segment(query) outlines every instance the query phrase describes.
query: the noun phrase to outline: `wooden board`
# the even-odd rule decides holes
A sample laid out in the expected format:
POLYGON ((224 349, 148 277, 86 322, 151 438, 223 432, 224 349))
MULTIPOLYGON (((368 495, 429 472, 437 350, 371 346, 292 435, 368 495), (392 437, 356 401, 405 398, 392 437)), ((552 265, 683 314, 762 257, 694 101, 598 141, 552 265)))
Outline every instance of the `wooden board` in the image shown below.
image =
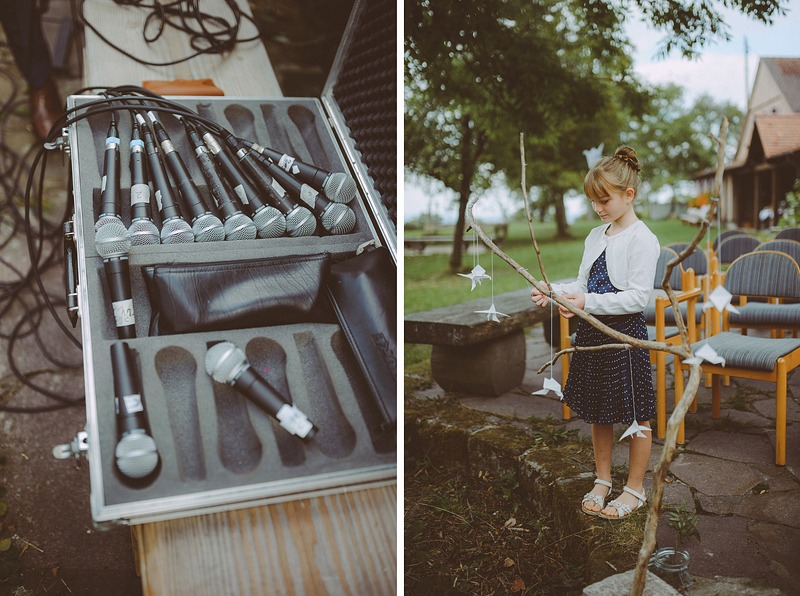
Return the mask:
POLYGON ((353 492, 136 526, 132 529, 139 559, 144 595, 196 596, 288 594, 372 595, 395 594, 397 581, 396 532, 397 485, 359 490, 353 492))
MULTIPOLYGON (((237 44, 234 50, 225 54, 203 55, 175 65, 154 67, 141 64, 113 49, 86 26, 84 56, 84 86, 113 86, 129 84, 141 85, 144 80, 210 79, 229 97, 281 97, 282 93, 267 53, 260 40, 237 44)), ((161 38, 149 45, 143 38, 143 29, 148 10, 116 4, 108 0, 84 0, 83 7, 85 19, 116 45, 138 58, 151 62, 162 63, 177 60, 194 53, 189 36, 172 28, 166 28, 161 38)), ((222 17, 233 23, 232 13, 223 2, 203 2, 201 6, 202 10, 222 17)), ((239 33, 240 38, 251 37, 257 32, 251 23, 243 20, 239 33)), ((236 0, 242 12, 251 15, 247 0, 236 0)))

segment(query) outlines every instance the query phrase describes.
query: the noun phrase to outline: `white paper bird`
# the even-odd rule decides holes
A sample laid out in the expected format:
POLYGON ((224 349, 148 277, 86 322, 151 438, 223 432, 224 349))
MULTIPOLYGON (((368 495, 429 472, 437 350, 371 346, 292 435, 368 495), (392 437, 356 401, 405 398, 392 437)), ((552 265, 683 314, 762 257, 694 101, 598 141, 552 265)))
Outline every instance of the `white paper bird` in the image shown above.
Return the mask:
POLYGON ((694 352, 694 357, 684 360, 684 363, 689 364, 701 364, 704 360, 713 364, 720 364, 724 367, 726 363, 725 358, 721 357, 708 343, 704 343, 701 347, 694 352))
POLYGON ((739 310, 731 304, 732 296, 723 286, 718 286, 709 296, 709 300, 703 304, 703 311, 707 310, 711 308, 716 308, 720 313, 724 310, 738 314, 739 310))
POLYGON ((487 320, 491 320, 495 322, 499 322, 498 316, 508 317, 511 316, 497 311, 493 302, 490 307, 491 308, 484 310, 474 311, 475 313, 480 314, 487 314, 487 320))
POLYGON ((557 395, 559 399, 563 401, 563 395, 561 386, 559 382, 553 378, 549 377, 544 379, 543 385, 544 389, 533 392, 532 395, 547 395, 551 391, 557 395))
POLYGON ((591 169, 594 165, 602 156, 603 149, 604 147, 604 143, 602 143, 597 147, 586 150, 583 150, 589 169, 591 169))
POLYGON ((464 274, 458 273, 457 275, 470 279, 472 282, 471 292, 476 288, 476 285, 481 285, 482 281, 487 279, 491 280, 491 276, 487 275, 485 269, 478 263, 472 270, 469 274, 464 274))
POLYGON ((635 419, 632 424, 628 428, 622 435, 620 438, 620 441, 626 437, 634 435, 640 438, 646 438, 643 432, 651 432, 651 429, 648 427, 640 425, 635 419))

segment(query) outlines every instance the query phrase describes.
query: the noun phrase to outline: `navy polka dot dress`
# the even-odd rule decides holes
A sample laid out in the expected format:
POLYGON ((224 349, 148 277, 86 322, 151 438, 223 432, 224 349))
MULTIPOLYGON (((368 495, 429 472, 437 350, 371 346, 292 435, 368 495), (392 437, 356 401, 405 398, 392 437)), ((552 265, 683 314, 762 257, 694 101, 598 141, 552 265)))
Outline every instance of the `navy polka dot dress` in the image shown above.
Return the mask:
MULTIPOLYGON (((634 419, 634 407, 636 421, 646 421, 655 416, 655 402, 649 353, 646 349, 628 350, 605 350, 593 352, 573 352, 567 383, 563 392, 565 401, 577 416, 588 423, 610 424, 615 423, 631 424, 634 419)), ((595 317, 615 330, 639 339, 648 339, 646 323, 642 313, 625 315, 600 315, 595 317)), ((592 266, 588 280, 588 292, 598 294, 620 291, 610 283, 604 250, 592 266)), ((593 346, 618 342, 581 319, 578 323, 574 346, 593 346)))

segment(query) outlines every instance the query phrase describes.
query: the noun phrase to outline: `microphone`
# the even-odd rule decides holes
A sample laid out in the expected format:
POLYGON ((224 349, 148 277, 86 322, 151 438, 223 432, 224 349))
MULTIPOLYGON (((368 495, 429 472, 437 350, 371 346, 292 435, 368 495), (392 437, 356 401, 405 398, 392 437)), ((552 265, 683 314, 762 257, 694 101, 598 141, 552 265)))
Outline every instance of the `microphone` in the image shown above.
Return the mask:
POLYGON ((194 241, 194 235, 190 226, 183 218, 175 198, 165 169, 160 159, 158 149, 151 131, 140 114, 136 114, 136 119, 144 138, 144 142, 149 164, 149 171, 155 190, 155 197, 162 219, 161 240, 163 244, 169 244, 190 243, 194 241))
POLYGON ((150 436, 147 424, 147 419, 140 389, 140 382, 135 363, 135 351, 125 342, 116 342, 111 345, 110 349, 112 369, 114 381, 115 409, 118 441, 115 450, 116 466, 123 475, 133 479, 141 479, 152 473, 158 464, 159 456, 154 439, 150 436))
POLYGON ((288 224, 283 213, 276 208, 274 201, 267 193, 266 199, 262 198, 262 194, 252 184, 230 156, 219 144, 210 132, 205 132, 202 137, 214 159, 231 183, 235 184, 234 191, 245 207, 250 210, 252 218, 258 230, 259 238, 273 238, 281 236, 288 230, 288 224), (269 200, 274 204, 270 205, 266 204, 265 200, 269 200))
POLYGON ((102 256, 112 304, 112 308, 118 335, 120 339, 136 338, 134 312, 129 271, 129 254, 131 243, 125 224, 108 222, 95 233, 95 240, 97 252, 102 256))
POLYGON ((151 217, 150 196, 150 188, 145 179, 144 144, 140 137, 138 124, 134 123, 130 145, 130 159, 131 181, 130 197, 132 222, 128 230, 132 246, 159 244, 160 238, 158 229, 153 222, 151 217))
POLYGON ((177 181, 176 185, 192 215, 192 228, 196 242, 220 241, 224 239, 225 233, 222 222, 209 211, 183 160, 176 151, 165 129, 157 119, 152 111, 148 111, 147 115, 151 122, 157 139, 161 146, 165 161, 173 177, 177 181))
MULTIPOLYGON (((277 184, 284 188, 294 198, 304 201, 319 218, 324 229, 333 234, 349 234, 353 229, 356 222, 355 213, 347 205, 331 201, 324 195, 318 192, 312 187, 297 180, 290 174, 277 166, 266 157, 257 152, 246 151, 246 155, 251 155, 260 165, 264 167, 277 184)), ((236 142, 232 137, 228 142, 236 142)), ((245 151, 242 146, 239 151, 245 151)))
POLYGON ((329 172, 321 168, 303 162, 294 157, 260 145, 254 142, 238 139, 246 144, 253 150, 265 156, 282 169, 292 174, 299 180, 324 193, 331 201, 345 203, 350 202, 356 195, 357 190, 355 182, 350 175, 342 172, 329 172))
POLYGON ((240 210, 233 197, 234 192, 227 180, 222 177, 215 165, 208 149, 192 123, 187 118, 182 120, 188 136, 195 147, 196 157, 215 203, 223 217, 223 221, 226 240, 250 240, 255 238, 257 234, 257 229, 254 223, 240 210))
POLYGON ((210 347, 207 352, 205 362, 206 371, 217 383, 230 384, 279 422, 281 426, 289 432, 305 440, 313 439, 319 430, 299 409, 274 391, 270 385, 251 367, 242 350, 230 342, 220 342, 210 347))
POLYGON ((101 202, 99 218, 95 224, 95 231, 108 224, 123 223, 119 215, 120 207, 120 159, 119 146, 120 142, 114 117, 112 116, 105 142, 104 165, 101 182, 101 202))

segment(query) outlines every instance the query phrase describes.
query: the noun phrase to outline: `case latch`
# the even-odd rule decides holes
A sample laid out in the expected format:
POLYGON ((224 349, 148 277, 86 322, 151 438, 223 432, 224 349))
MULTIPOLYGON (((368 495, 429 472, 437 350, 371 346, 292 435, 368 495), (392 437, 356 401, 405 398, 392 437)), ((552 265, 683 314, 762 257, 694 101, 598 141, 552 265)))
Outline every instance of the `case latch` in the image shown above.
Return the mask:
POLYGON ((52 451, 54 457, 58 459, 68 459, 73 456, 76 460, 79 460, 81 456, 85 456, 88 449, 88 436, 86 431, 79 431, 74 439, 69 443, 55 446, 52 451))
POLYGON ((65 156, 69 159, 71 151, 68 129, 66 127, 61 129, 61 135, 51 142, 44 143, 44 148, 49 151, 54 150, 60 150, 62 157, 62 164, 65 156))

